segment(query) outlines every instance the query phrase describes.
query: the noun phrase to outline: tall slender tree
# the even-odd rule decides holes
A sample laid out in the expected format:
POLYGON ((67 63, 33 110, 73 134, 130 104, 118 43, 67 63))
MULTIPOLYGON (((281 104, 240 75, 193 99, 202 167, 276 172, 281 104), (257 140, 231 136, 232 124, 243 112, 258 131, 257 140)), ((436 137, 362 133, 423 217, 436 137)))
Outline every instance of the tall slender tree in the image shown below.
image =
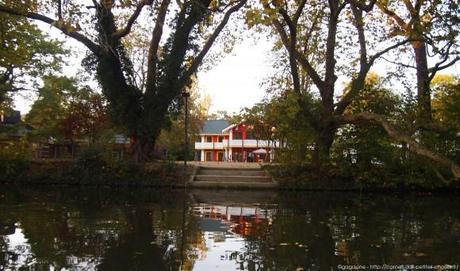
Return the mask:
MULTIPOLYGON (((431 96, 430 83, 438 71, 448 68, 460 60, 460 48, 458 44, 458 36, 460 32, 460 9, 458 1, 452 0, 431 1, 417 0, 413 1, 407 0, 396 0, 392 1, 377 1, 378 6, 381 11, 390 18, 388 29, 388 35, 392 36, 397 35, 407 37, 410 41, 410 47, 413 51, 417 82, 417 97, 418 107, 417 126, 422 128, 422 141, 426 144, 430 145, 428 138, 423 136, 427 127, 429 127, 432 121, 431 96), (429 57, 436 61, 430 68, 429 61, 429 57)), ((407 63, 397 63, 406 67, 412 67, 407 63)))
POLYGON ((451 168, 456 178, 460 180, 460 167, 447 158, 430 150, 407 135, 398 131, 384 116, 369 112, 363 112, 355 114, 347 114, 346 110, 364 88, 366 77, 377 60, 387 53, 413 41, 413 37, 397 36, 384 40, 374 17, 375 12, 376 0, 365 1, 351 0, 322 0, 311 2, 304 0, 292 1, 279 0, 275 1, 262 1, 263 7, 259 9, 258 13, 249 13, 253 17, 276 30, 283 45, 289 56, 288 60, 292 81, 292 88, 299 98, 303 96, 300 75, 304 71, 313 84, 307 92, 318 92, 318 104, 304 103, 298 99, 302 117, 308 120, 315 133, 315 150, 313 159, 320 176, 327 175, 330 162, 330 151, 338 130, 344 123, 352 123, 356 124, 374 122, 382 126, 388 135, 397 141, 406 143, 410 146, 410 150, 451 168), (338 77, 348 78, 350 85, 342 91, 342 95, 337 97, 338 77), (318 54, 324 60, 319 63, 313 61, 318 54))

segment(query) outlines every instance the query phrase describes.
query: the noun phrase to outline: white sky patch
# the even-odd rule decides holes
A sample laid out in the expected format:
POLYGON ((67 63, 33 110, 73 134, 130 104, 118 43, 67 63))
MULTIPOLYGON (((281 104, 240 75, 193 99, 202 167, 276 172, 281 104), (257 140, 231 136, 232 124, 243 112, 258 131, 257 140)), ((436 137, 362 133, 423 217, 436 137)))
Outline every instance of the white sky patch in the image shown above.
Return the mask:
MULTIPOLYGON (((212 101, 210 113, 223 110, 230 113, 234 112, 238 112, 245 107, 249 107, 262 100, 265 95, 265 91, 260 85, 272 69, 270 58, 270 51, 272 47, 272 43, 262 38, 256 42, 250 38, 234 46, 232 53, 225 55, 217 65, 206 71, 202 71, 198 73, 198 81, 200 93, 209 95, 212 101)), ((63 64, 62 74, 71 77, 77 76, 77 72, 82 69, 81 62, 85 54, 85 47, 78 42, 61 34, 56 30, 44 24, 38 23, 41 29, 50 34, 51 37, 64 40, 66 48, 70 49, 71 53, 64 57, 65 64, 63 64)), ((20 110, 23 115, 27 114, 36 98, 35 93, 28 92, 22 95, 15 96, 15 106, 16 110, 20 110)), ((96 84, 89 84, 93 87, 97 87, 96 84)))
MULTIPOLYGON (((257 43, 251 36, 258 34, 250 34, 240 43, 235 45, 233 52, 227 55, 223 56, 222 60, 209 70, 198 72, 198 85, 200 93, 211 97, 211 103, 210 114, 219 111, 226 111, 229 113, 238 113, 243 107, 249 107, 262 100, 266 94, 265 89, 261 87, 261 83, 270 75, 273 74, 274 69, 272 66, 271 55, 272 41, 268 41, 264 38, 259 38, 257 43)), ((66 37, 57 30, 46 24, 36 22, 39 27, 53 38, 64 40, 66 48, 70 49, 71 53, 64 57, 64 61, 62 74, 71 77, 77 76, 78 71, 82 69, 81 62, 85 54, 86 48, 80 43, 71 38, 66 37)), ((15 108, 20 111, 24 115, 29 111, 31 106, 36 98, 36 93, 29 91, 15 96, 15 108)), ((384 77, 390 65, 381 60, 380 59, 371 70, 384 77)), ((342 90, 350 79, 340 77, 337 83, 336 96, 342 95, 342 90)), ((438 73, 459 75, 460 71, 460 63, 457 63, 448 69, 444 70, 438 73)), ((94 80, 89 82, 91 87, 97 88, 93 75, 87 75, 94 80)), ((397 91, 402 92, 402 87, 398 84, 395 86, 397 91)), ((415 70, 409 70, 408 72, 415 74, 415 70)))
POLYGON ((7 263, 6 269, 12 268, 11 270, 24 266, 32 266, 35 262, 35 256, 32 251, 31 247, 28 241, 23 233, 23 231, 20 227, 20 224, 16 224, 16 228, 15 233, 10 235, 6 236, 6 240, 8 252, 9 251, 13 252, 17 255, 17 259, 13 262, 7 263))
POLYGON ((230 260, 229 257, 232 252, 236 252, 243 253, 245 245, 244 239, 235 237, 236 238, 226 236, 223 241, 217 242, 213 241, 213 236, 218 233, 210 232, 204 232, 206 243, 207 250, 206 257, 202 259, 198 259, 193 266, 193 270, 218 270, 223 271, 238 270, 239 266, 236 260, 230 260))
POLYGON ((210 95, 212 102, 210 112, 215 112, 220 110, 224 110, 230 113, 234 112, 238 112, 244 107, 248 107, 262 100, 265 95, 265 91, 260 85, 272 69, 269 56, 272 45, 265 40, 261 39, 256 45, 253 40, 246 40, 241 43, 236 45, 232 53, 226 56, 215 66, 210 70, 198 73, 198 82, 200 91, 204 94, 210 95))

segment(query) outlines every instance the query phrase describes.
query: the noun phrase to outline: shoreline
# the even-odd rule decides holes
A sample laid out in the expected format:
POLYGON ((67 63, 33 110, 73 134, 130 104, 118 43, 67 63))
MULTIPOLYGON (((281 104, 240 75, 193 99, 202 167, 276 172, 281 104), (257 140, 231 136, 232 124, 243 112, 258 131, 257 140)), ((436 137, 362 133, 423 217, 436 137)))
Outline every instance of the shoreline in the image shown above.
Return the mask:
POLYGON ((160 161, 144 164, 119 163, 86 164, 82 165, 76 161, 67 160, 57 161, 47 161, 28 160, 10 164, 1 166, 0 185, 7 186, 16 186, 20 187, 31 186, 111 187, 116 188, 146 187, 150 188, 167 189, 200 190, 223 190, 259 191, 320 192, 396 194, 412 193, 433 194, 460 194, 460 184, 456 182, 444 186, 434 187, 423 187, 424 183, 405 185, 395 184, 391 187, 385 186, 379 186, 374 183, 370 184, 357 183, 349 180, 332 180, 324 181, 318 180, 314 181, 292 177, 278 178, 266 170, 268 176, 272 177, 278 183, 277 187, 260 187, 248 185, 244 187, 236 187, 221 185, 212 185, 208 187, 194 187, 190 184, 197 173, 198 168, 202 165, 191 162, 187 167, 187 171, 184 178, 184 168, 180 162, 160 161))

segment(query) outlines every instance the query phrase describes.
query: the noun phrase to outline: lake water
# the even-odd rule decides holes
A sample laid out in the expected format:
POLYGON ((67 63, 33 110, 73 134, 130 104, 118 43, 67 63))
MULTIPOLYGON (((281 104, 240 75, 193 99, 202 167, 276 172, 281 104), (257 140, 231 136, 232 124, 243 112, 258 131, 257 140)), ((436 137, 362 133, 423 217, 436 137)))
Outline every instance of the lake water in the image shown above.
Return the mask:
POLYGON ((0 187, 0 270, 250 270, 419 270, 459 270, 460 258, 460 199, 456 196, 430 196, 424 195, 398 196, 346 193, 292 193, 196 190, 188 191, 155 190, 151 189, 63 188, 48 187, 26 188, 0 187))

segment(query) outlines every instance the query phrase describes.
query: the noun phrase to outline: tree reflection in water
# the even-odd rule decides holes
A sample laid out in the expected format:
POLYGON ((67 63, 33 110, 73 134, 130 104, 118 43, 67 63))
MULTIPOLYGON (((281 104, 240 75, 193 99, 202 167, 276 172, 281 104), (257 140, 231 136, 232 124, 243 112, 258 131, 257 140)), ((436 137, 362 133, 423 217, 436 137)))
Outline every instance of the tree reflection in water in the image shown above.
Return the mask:
POLYGON ((306 270, 335 270, 338 264, 457 264, 460 260, 460 214, 458 198, 417 196, 405 198, 372 195, 309 193, 285 193, 261 195, 258 199, 249 192, 243 196, 238 192, 221 194, 212 191, 200 192, 199 200, 193 195, 172 191, 165 191, 90 189, 63 189, 50 192, 37 189, 21 189, 2 186, 4 197, 0 197, 0 270, 64 270, 215 270, 295 270, 299 268, 306 270))

